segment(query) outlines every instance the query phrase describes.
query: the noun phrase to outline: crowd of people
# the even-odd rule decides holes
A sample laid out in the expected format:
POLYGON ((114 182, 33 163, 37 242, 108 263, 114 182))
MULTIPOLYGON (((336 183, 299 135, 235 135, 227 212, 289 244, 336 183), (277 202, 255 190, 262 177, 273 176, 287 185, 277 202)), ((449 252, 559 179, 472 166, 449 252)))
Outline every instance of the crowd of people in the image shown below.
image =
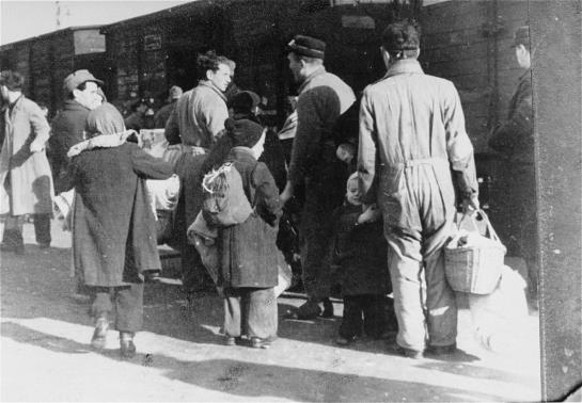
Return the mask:
MULTIPOLYGON (((384 338, 394 329, 391 314, 397 319, 397 336, 392 351, 407 357, 450 354, 456 350, 457 310, 455 295, 445 279, 443 247, 453 233, 458 196, 466 213, 479 209, 478 190, 473 151, 467 132, 459 96, 452 82, 425 74, 419 64, 420 34, 413 22, 394 22, 384 30, 380 49, 387 75, 367 87, 359 97, 341 78, 325 70, 325 42, 299 34, 286 46, 289 68, 300 89, 289 100, 294 107, 279 133, 265 126, 260 113, 261 96, 233 85, 235 62, 212 51, 197 56, 198 85, 187 91, 171 86, 167 106, 154 113, 143 99, 130 104, 131 114, 124 118, 102 92, 103 82, 86 70, 77 70, 64 79, 65 103, 50 125, 39 106, 22 94, 24 79, 18 72, 4 71, 0 78, 4 108, 2 116, 3 143, 0 159, 0 213, 7 215, 1 250, 23 254, 22 217, 33 215, 37 241, 43 248, 50 245, 50 222, 54 196, 75 189, 71 216, 73 263, 78 292, 90 295, 95 328, 90 344, 103 349, 111 325, 119 332, 121 356, 135 355, 134 335, 142 325, 144 282, 155 281, 161 269, 158 247, 161 218, 153 210, 145 180, 163 180, 177 174, 181 187, 174 212, 169 218, 171 231, 164 241, 181 251, 183 289, 192 304, 195 293, 217 286, 224 301, 223 333, 226 345, 245 344, 255 348, 268 348, 277 338, 278 317, 275 288, 278 284, 281 267, 300 255, 301 276, 306 302, 287 316, 302 320, 335 316, 330 297, 339 283, 344 304, 343 317, 336 343, 346 346, 361 337, 384 338), (218 257, 216 278, 209 276, 199 250, 188 241, 187 229, 200 216, 203 200, 202 179, 225 163, 231 163, 242 179, 242 190, 253 211, 244 222, 215 228, 218 257), (172 158, 148 153, 135 131, 163 126, 167 149, 175 151, 172 158), (296 253, 290 253, 282 239, 283 218, 299 217, 296 253), (286 153, 281 141, 293 139, 291 150, 286 153)), ((497 131, 492 144, 502 144, 508 138, 497 131)))

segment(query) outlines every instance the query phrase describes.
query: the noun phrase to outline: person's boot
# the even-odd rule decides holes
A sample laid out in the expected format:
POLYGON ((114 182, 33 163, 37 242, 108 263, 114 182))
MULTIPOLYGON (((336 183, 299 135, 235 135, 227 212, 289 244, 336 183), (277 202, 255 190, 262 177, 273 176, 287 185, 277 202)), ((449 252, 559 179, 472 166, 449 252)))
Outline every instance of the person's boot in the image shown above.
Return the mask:
POLYGON ((334 315, 334 308, 330 298, 324 298, 323 301, 323 311, 321 315, 321 317, 328 318, 332 318, 334 315))
POLYGON ((109 327, 109 323, 107 317, 104 315, 97 318, 95 328, 91 342, 91 346, 96 349, 100 350, 104 348, 106 344, 106 340, 107 334, 109 327))
POLYGON ((293 312, 290 316, 291 319, 308 320, 316 319, 322 312, 320 307, 318 303, 310 300, 308 300, 295 311, 297 312, 293 312))
POLYGON ((122 358, 129 359, 134 357, 136 353, 136 347, 133 340, 134 336, 134 332, 120 332, 120 354, 122 358))

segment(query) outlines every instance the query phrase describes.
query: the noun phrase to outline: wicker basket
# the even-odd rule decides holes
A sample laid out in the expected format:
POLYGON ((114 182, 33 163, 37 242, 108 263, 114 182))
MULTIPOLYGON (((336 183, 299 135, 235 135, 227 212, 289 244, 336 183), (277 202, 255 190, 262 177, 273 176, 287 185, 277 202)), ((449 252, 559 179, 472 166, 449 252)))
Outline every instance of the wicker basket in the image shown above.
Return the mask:
MULTIPOLYGON (((476 294, 490 294, 498 284, 504 264, 504 258, 507 248, 500 242, 496 233, 484 212, 480 209, 478 213, 486 223, 488 237, 477 234, 473 235, 479 239, 476 245, 458 246, 459 235, 455 236, 446 246, 444 251, 445 257, 445 272, 447 281, 454 291, 476 294)), ((476 229, 477 227, 473 217, 471 218, 476 229)), ((459 223, 459 228, 461 223, 466 216, 464 216, 459 223)))

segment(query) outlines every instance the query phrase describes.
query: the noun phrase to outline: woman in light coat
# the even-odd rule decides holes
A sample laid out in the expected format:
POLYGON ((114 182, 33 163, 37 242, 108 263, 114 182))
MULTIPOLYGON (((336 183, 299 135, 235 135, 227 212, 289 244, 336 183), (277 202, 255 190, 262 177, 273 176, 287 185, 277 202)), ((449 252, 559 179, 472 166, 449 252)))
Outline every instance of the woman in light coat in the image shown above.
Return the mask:
POLYGON ((7 105, 4 111, 4 139, 0 155, 0 214, 8 215, 2 243, 2 250, 12 250, 19 254, 24 253, 22 234, 23 217, 28 214, 36 214, 39 220, 44 219, 45 223, 42 233, 46 239, 42 243, 50 244, 50 216, 52 210, 53 183, 50 167, 45 150, 45 145, 49 137, 50 127, 40 107, 22 94, 24 79, 18 72, 3 71, 0 76, 0 87, 3 100, 7 105))

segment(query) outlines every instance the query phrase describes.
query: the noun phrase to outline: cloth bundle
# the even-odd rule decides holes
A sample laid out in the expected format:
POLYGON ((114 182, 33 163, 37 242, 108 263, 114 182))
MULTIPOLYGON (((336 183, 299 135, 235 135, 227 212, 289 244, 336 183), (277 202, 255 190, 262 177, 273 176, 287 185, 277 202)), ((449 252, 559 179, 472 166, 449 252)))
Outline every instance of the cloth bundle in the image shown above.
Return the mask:
MULTIPOLYGON (((208 225, 201 212, 200 212, 193 223, 188 229, 187 234, 189 242, 195 246, 201 257, 201 259, 210 276, 215 283, 220 295, 223 291, 219 285, 219 258, 217 241, 218 235, 218 229, 208 225)), ((282 263, 278 265, 278 285, 274 288, 275 296, 278 297, 292 285, 292 270, 281 255, 281 259, 277 259, 282 263)))
POLYGON ((68 191, 61 193, 53 198, 53 210, 54 216, 61 224, 64 231, 71 231, 73 223, 72 220, 72 214, 74 206, 75 192, 76 190, 72 189, 68 191))

